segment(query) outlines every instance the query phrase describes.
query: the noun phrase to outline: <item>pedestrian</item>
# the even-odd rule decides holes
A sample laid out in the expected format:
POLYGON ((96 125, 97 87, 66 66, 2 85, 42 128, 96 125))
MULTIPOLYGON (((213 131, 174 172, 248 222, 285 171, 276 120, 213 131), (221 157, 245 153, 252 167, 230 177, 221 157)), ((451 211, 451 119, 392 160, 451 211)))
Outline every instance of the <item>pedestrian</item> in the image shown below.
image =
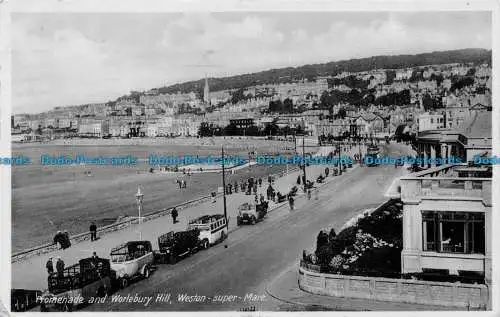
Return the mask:
POLYGON ((319 190, 317 189, 315 189, 315 200, 318 200, 319 198, 319 190))
POLYGON ((180 190, 181 186, 182 185, 180 180, 178 178, 176 181, 179 187, 180 190))
POLYGON ((262 178, 259 178, 258 183, 259 183, 259 187, 262 187, 262 178))
POLYGON ((63 236, 64 234, 65 247, 62 248, 64 249, 69 248, 71 246, 70 237, 68 231, 64 231, 63 236))
POLYGON ((57 257, 56 266, 57 275, 62 277, 63 275, 65 265, 63 260, 59 257, 57 257))
POLYGON ((312 195, 311 189, 308 189, 307 194, 308 200, 312 199, 311 198, 311 194, 312 195))
POLYGON ((292 195, 287 195, 290 197, 288 197, 290 209, 292 212, 294 209, 294 200, 292 195))
POLYGON ((325 169, 325 177, 328 177, 329 173, 329 169, 327 166, 325 169))
POLYGON ((171 212, 171 214, 173 221, 174 224, 177 223, 178 212, 176 208, 174 207, 171 212))
POLYGON ((52 258, 53 257, 49 257, 48 261, 46 262, 46 266, 47 272, 49 275, 53 273, 54 271, 53 263, 52 258))
POLYGON ((236 181, 235 181, 233 186, 234 188, 234 192, 237 193, 238 193, 238 185, 236 181))
POLYGON ((91 241, 93 241, 97 240, 96 235, 97 227, 95 223, 96 222, 92 222, 89 228, 91 241))
POLYGON ((253 192, 254 190, 255 195, 257 195, 257 183, 254 183, 253 188, 253 192))
POLYGON ((212 203, 216 203, 216 192, 212 192, 211 194, 212 198, 212 203))
POLYGON ((256 192, 254 196, 255 203, 258 203, 258 196, 256 192))
POLYGON ((63 246, 63 240, 62 242, 63 238, 62 233, 61 231, 57 231, 53 239, 54 244, 59 244, 59 245, 62 250, 63 246))
POLYGON ((187 187, 187 183, 186 180, 183 180, 183 188, 186 188, 187 187))
POLYGON ((260 202, 261 204, 264 203, 265 199, 263 194, 261 192, 260 197, 260 202))

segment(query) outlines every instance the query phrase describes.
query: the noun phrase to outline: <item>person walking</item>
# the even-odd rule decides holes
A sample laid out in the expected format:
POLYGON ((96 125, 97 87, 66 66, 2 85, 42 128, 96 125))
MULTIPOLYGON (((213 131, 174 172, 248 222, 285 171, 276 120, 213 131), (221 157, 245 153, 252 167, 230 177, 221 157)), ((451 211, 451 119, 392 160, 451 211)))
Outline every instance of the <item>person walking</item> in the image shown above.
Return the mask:
POLYGON ((212 198, 212 203, 216 203, 216 192, 212 192, 211 194, 212 198))
POLYGON ((97 227, 95 223, 96 222, 92 222, 89 228, 91 241, 93 241, 97 240, 96 235, 97 227))
POLYGON ((260 202, 261 204, 264 203, 265 199, 263 194, 261 192, 260 197, 260 202))
POLYGON ((48 262, 47 260, 46 265, 47 272, 50 276, 54 271, 54 267, 53 264, 52 257, 49 257, 48 262))
POLYGON ((288 199, 289 201, 290 210, 293 211, 294 209, 294 200, 292 195, 289 195, 288 199))
POLYGON ((311 200, 311 196, 312 194, 311 189, 308 189, 307 194, 308 200, 311 200))
POLYGON ((63 273, 65 265, 64 261, 59 257, 57 257, 56 265, 56 269, 58 276, 63 276, 63 273))
POLYGON ((171 214, 173 221, 174 224, 177 223, 178 212, 176 208, 174 207, 171 212, 171 214))

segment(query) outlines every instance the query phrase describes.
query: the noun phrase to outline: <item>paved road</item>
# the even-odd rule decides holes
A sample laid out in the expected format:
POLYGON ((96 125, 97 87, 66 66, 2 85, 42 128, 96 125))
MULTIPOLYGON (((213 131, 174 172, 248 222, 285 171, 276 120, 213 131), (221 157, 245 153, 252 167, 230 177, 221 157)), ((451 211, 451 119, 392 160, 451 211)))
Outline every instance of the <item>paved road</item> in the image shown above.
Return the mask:
MULTIPOLYGON (((232 232, 224 243, 198 253, 174 265, 159 265, 149 280, 139 281, 114 295, 137 297, 140 300, 151 296, 152 300, 146 308, 145 303, 113 302, 108 297, 105 304, 95 304, 87 307, 83 310, 102 311, 181 311, 222 310, 233 311, 253 307, 265 310, 288 310, 287 306, 270 298, 265 292, 265 286, 282 273, 297 263, 303 249, 311 250, 314 246, 317 233, 322 228, 333 227, 337 230, 360 210, 376 206, 386 200, 384 194, 391 184, 394 178, 401 175, 402 169, 391 166, 357 168, 338 177, 333 181, 322 187, 318 200, 298 199, 296 210, 292 212, 285 207, 272 213, 266 221, 253 226, 244 227, 232 232), (235 296, 233 301, 213 302, 219 296, 235 296), (155 301, 158 294, 170 295, 170 301, 155 301), (180 301, 179 296, 183 294, 191 296, 191 302, 180 301)), ((403 146, 395 144, 388 146, 388 154, 395 155, 407 153, 403 146)))

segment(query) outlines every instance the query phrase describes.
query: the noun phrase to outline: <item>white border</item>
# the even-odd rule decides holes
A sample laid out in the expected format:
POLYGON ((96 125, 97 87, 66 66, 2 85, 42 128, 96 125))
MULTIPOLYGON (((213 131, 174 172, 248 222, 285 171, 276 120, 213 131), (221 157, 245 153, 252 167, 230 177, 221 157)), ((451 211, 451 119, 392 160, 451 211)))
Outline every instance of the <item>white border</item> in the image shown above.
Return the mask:
MULTIPOLYGON (((493 69, 492 94, 493 114, 493 154, 500 157, 500 111, 498 105, 500 101, 499 89, 500 85, 500 58, 498 53, 500 42, 499 32, 500 28, 500 18, 499 14, 500 0, 390 0, 343 0, 254 0, 144 0, 140 1, 124 0, 0 0, 0 151, 1 156, 10 156, 10 119, 11 111, 9 31, 11 12, 138 12, 225 11, 489 11, 493 11, 492 27, 493 69)), ((9 167, 0 166, 0 207, 1 233, 0 291, 0 297, 6 305, 10 299, 10 282, 11 228, 10 197, 11 180, 9 167)), ((314 312, 293 312, 282 313, 260 312, 255 313, 217 312, 196 313, 211 316, 232 315, 251 316, 288 315, 302 316, 307 315, 322 315, 353 316, 366 314, 384 316, 399 316, 403 314, 407 316, 421 316, 424 312, 330 312, 326 313, 314 312)), ((499 252, 500 230, 493 230, 493 312, 460 312, 460 315, 498 316, 500 300, 500 294, 498 288, 500 277, 498 266, 500 256, 499 252)), ((499 197, 493 194, 493 223, 492 228, 496 229, 495 223, 499 225, 498 207, 499 197)), ((494 166, 493 193, 500 193, 499 166, 494 166)), ((437 315, 456 316, 458 312, 425 312, 428 316, 437 315)), ((133 313, 120 313, 121 316, 138 315, 145 312, 135 312, 133 313)), ((171 313, 170 314, 190 316, 194 313, 171 313)), ((98 317, 101 313, 87 313, 98 317)), ((22 315, 31 316, 30 312, 22 315)), ((157 315, 166 313, 151 313, 157 315)))

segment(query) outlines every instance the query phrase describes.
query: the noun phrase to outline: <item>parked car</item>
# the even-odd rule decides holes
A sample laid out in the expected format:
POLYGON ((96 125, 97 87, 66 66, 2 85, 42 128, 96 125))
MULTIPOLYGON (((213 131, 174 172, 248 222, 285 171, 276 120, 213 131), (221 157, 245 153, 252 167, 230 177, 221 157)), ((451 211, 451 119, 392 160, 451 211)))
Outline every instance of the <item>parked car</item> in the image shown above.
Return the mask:
POLYGON ((239 226, 245 223, 249 223, 253 225, 258 222, 264 219, 267 214, 268 206, 268 202, 263 202, 259 204, 244 203, 238 207, 237 225, 239 226))
POLYGON ((200 233, 199 232, 199 237, 201 244, 203 248, 208 248, 209 246, 222 241, 227 238, 228 234, 228 222, 223 214, 216 214, 212 215, 204 215, 197 218, 189 222, 188 229, 198 229, 200 233))
POLYGON ((48 311, 52 309, 66 311, 72 311, 87 302, 90 297, 103 297, 107 294, 111 294, 114 273, 111 268, 109 259, 97 258, 86 258, 80 260, 78 263, 66 268, 60 273, 51 273, 48 277, 48 289, 42 296, 40 307, 40 311, 48 311), (81 301, 74 300, 81 297, 81 301))
POLYGON ((125 288, 134 278, 138 277, 149 278, 154 260, 154 255, 152 250, 151 241, 130 241, 113 248, 110 254, 111 258, 111 267, 116 273, 116 278, 120 287, 125 288))
POLYGON ((189 230, 175 232, 171 231, 158 237, 159 254, 156 257, 163 263, 176 263, 180 258, 196 252, 202 247, 202 243, 199 237, 200 233, 199 228, 194 228, 189 230))

